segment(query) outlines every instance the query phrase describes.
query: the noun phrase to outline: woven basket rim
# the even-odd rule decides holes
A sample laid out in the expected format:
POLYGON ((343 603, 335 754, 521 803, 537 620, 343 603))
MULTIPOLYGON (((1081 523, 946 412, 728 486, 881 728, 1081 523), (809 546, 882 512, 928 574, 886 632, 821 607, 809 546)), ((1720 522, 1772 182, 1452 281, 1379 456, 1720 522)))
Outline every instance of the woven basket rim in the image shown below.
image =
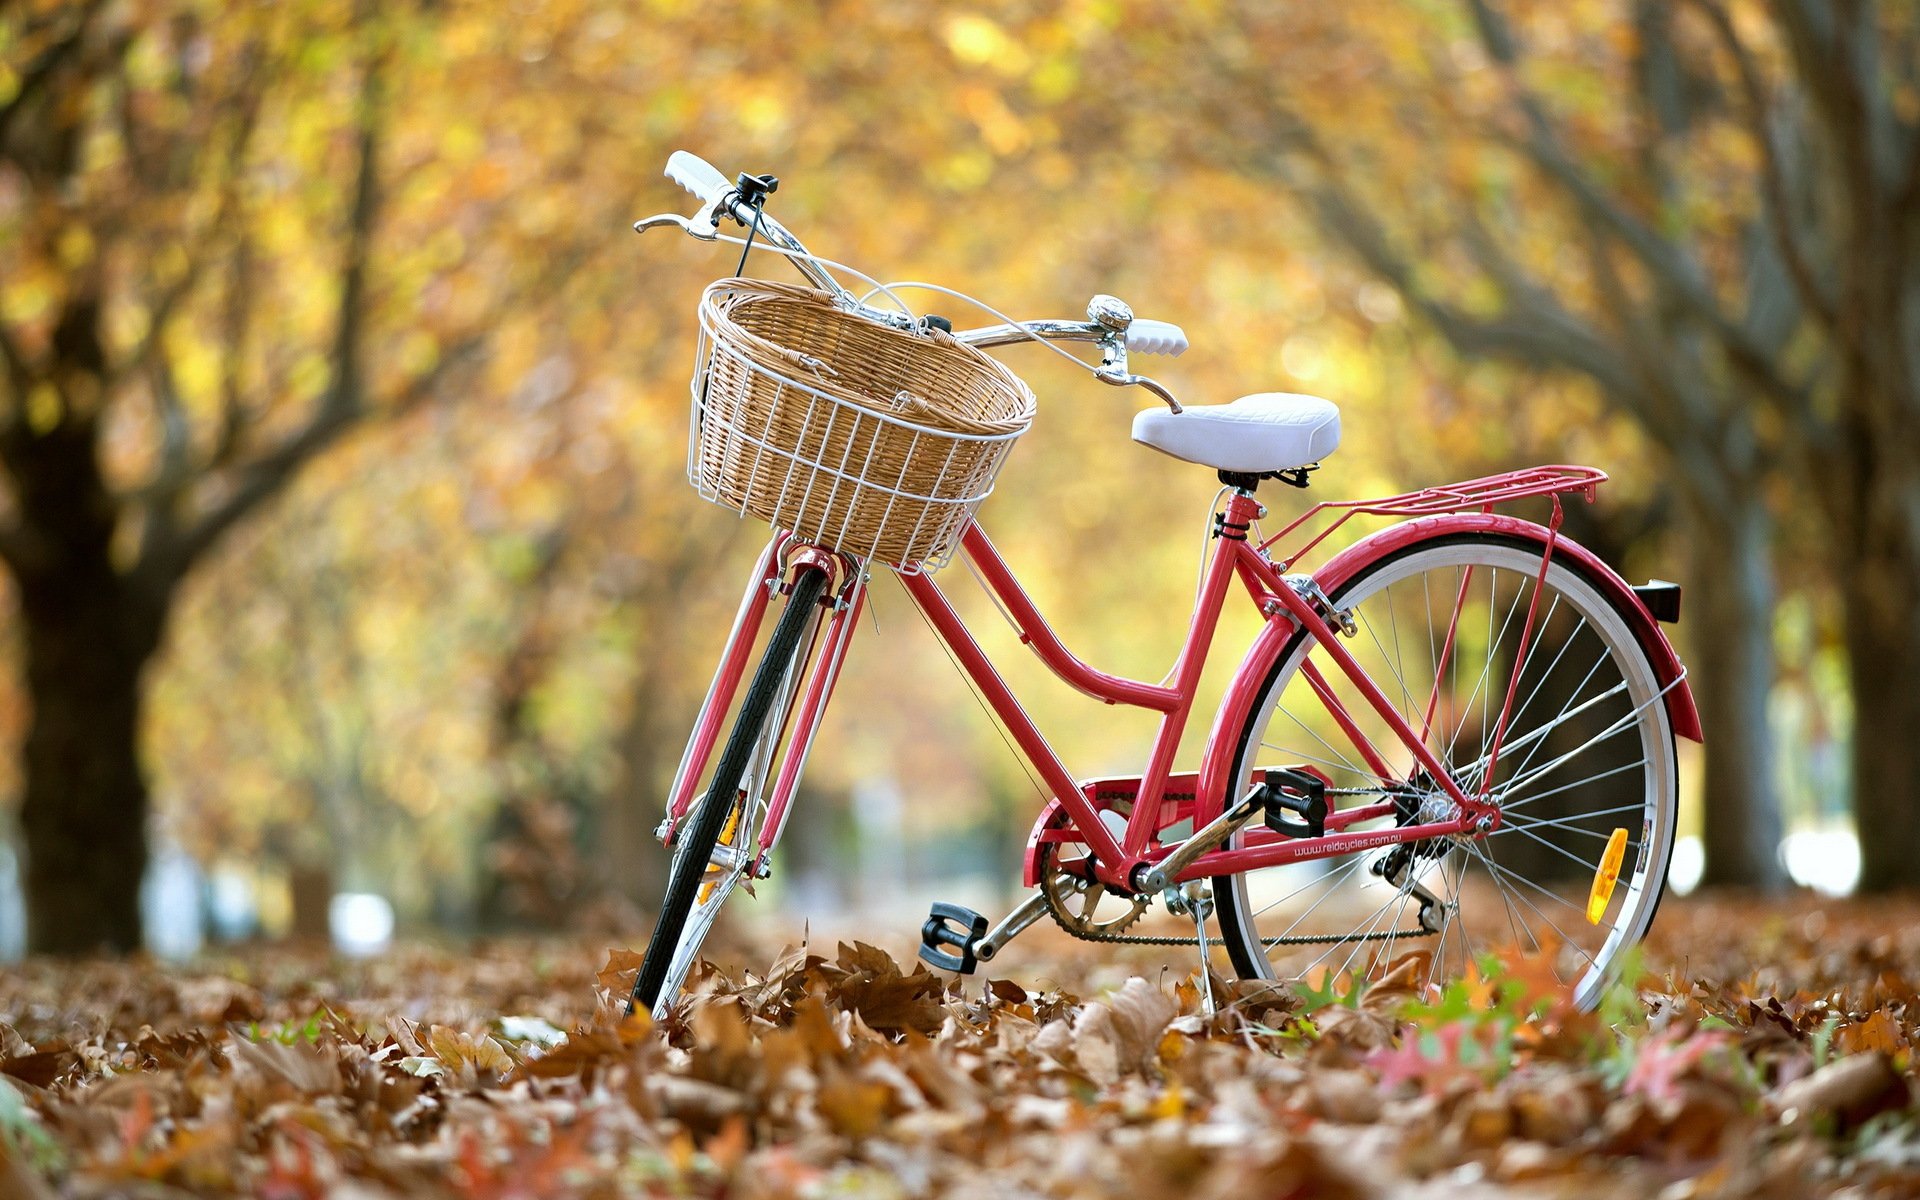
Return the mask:
MULTIPOLYGON (((997 359, 938 330, 920 337, 848 311, 825 292, 795 284, 745 277, 714 280, 704 289, 699 307, 699 323, 717 345, 753 370, 769 373, 785 383, 831 401, 847 403, 887 423, 940 436, 972 441, 998 440, 1018 436, 1029 429, 1037 413, 1037 398, 1026 382, 997 359), (877 403, 874 397, 825 378, 806 383, 765 360, 787 360, 793 351, 731 320, 730 308, 745 303, 799 304, 809 307, 834 320, 858 324, 864 333, 897 341, 915 355, 940 355, 959 360, 991 379, 997 390, 1012 401, 1010 414, 994 418, 975 418, 956 413, 943 415, 973 428, 954 429, 938 423, 908 418, 877 403), (733 293, 722 303, 722 294, 733 293)), ((939 409, 936 397, 922 397, 929 408, 939 409)))
POLYGON ((828 391, 751 358, 719 337, 714 337, 713 353, 722 353, 743 363, 751 370, 771 377, 785 386, 805 393, 832 404, 857 408, 863 419, 878 421, 911 432, 958 441, 990 443, 1017 439, 1029 430, 1031 422, 995 433, 973 433, 957 431, 915 420, 911 417, 876 406, 866 399, 848 395, 846 390, 828 391))

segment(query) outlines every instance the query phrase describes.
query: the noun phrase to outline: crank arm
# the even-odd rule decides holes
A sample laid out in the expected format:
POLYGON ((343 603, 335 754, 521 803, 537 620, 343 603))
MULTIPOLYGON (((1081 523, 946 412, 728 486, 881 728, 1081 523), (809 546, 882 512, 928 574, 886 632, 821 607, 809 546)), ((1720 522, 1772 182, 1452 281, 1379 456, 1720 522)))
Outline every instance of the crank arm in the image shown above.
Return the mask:
POLYGON ((1030 896, 982 937, 974 942, 971 948, 975 959, 982 962, 991 960, 1005 945, 1034 924, 1048 909, 1043 889, 1030 896))
POLYGON ((1142 864, 1134 870, 1132 882, 1135 891, 1143 893, 1162 892, 1198 858, 1220 846, 1262 809, 1266 802, 1267 788, 1263 783, 1253 787, 1246 795, 1185 841, 1167 857, 1152 865, 1142 864))

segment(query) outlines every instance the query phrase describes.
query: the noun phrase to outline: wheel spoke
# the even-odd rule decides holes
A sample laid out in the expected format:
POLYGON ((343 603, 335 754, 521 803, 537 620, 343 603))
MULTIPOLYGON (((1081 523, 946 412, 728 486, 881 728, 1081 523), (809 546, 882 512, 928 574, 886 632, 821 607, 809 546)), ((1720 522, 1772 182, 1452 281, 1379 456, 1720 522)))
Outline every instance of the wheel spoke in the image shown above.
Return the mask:
MULTIPOLYGON (((1580 694, 1598 671, 1608 661, 1609 655, 1604 645, 1601 655, 1588 670, 1586 674, 1570 693, 1569 698, 1552 720, 1544 728, 1552 728, 1567 718, 1580 694)), ((1517 766, 1515 772, 1516 776, 1524 772, 1544 743, 1537 740, 1517 766)), ((1605 699, 1615 689, 1609 689, 1599 699, 1605 699)), ((1582 703, 1582 711, 1588 705, 1582 703)))
POLYGON ((1514 827, 1535 828, 1555 827, 1605 840, 1610 834, 1579 828, 1574 822, 1631 812, 1644 812, 1645 804, 1631 804, 1589 812, 1580 813, 1557 819, 1535 819, 1513 820, 1507 818, 1510 810, 1502 811, 1502 826, 1486 836, 1491 837, 1500 836, 1514 827))
MULTIPOLYGON (((1366 629, 1370 638, 1379 650, 1383 661, 1393 676, 1403 698, 1399 708, 1403 720, 1408 719, 1407 715, 1411 701, 1411 693, 1405 680, 1397 656, 1398 644, 1397 627, 1394 631, 1395 654, 1390 656, 1386 647, 1378 636, 1371 621, 1362 612, 1356 612, 1357 623, 1366 629)), ((1393 611, 1389 597, 1387 607, 1390 618, 1393 611)))
MULTIPOLYGON (((1311 905, 1284 930, 1277 936, 1282 939, 1291 936, 1303 921, 1309 916, 1330 896, 1339 891, 1337 886, 1331 888, 1311 905)), ((1357 855, 1354 862, 1335 874, 1344 875, 1350 874, 1352 870, 1361 860, 1357 855)), ((1271 955, 1271 948, 1266 952, 1271 955)), ((1281 943, 1276 942, 1276 947, 1281 943)))
POLYGON ((1260 746, 1284 757, 1301 760, 1328 768, 1335 771, 1348 771, 1369 779, 1377 778, 1369 773, 1357 771, 1349 764, 1338 763, 1324 758, 1308 754, 1296 748, 1284 747, 1269 741, 1262 741, 1260 746))
MULTIPOLYGON (((1494 861, 1490 854, 1483 856, 1487 865, 1513 882, 1524 886, 1585 918, 1584 908, 1521 874, 1494 861)), ((1578 945, 1559 926, 1546 917, 1544 913, 1540 913, 1543 920, 1547 920, 1561 938, 1571 944, 1578 945)), ((1513 894, 1530 908, 1534 907, 1524 894, 1516 888, 1513 894)), ((1594 924, 1610 931, 1616 927, 1611 923, 1603 921, 1594 924)))
POLYGON ((1299 974, 1304 975, 1350 941, 1355 942, 1355 951, 1350 953, 1340 969, 1344 971, 1360 947, 1365 945, 1367 938, 1378 926, 1385 913, 1400 897, 1397 893, 1391 896, 1370 914, 1365 926, 1333 943, 1304 967, 1299 974))
MULTIPOLYGON (((1578 716, 1593 706, 1627 690, 1627 685, 1624 680, 1619 684, 1570 711, 1564 711, 1547 724, 1504 744, 1503 751, 1512 751, 1526 745, 1531 745, 1550 735, 1553 730, 1578 716)), ((1455 773, 1457 780, 1471 780, 1477 785, 1489 760, 1489 756, 1484 755, 1458 768, 1455 773)), ((1531 754, 1522 759, 1516 773, 1523 771, 1531 758, 1531 754)))
MULTIPOLYGON (((1356 855, 1353 860, 1341 868, 1317 874, 1314 878, 1280 898, 1271 902, 1253 914, 1256 918, 1298 896, 1310 888, 1323 883, 1336 880, 1352 870, 1361 861, 1361 857, 1356 855)), ((1291 932, 1292 926, 1285 932, 1291 932)))
POLYGON ((1679 676, 1674 681, 1655 693, 1582 745, 1559 756, 1529 774, 1519 775, 1493 793, 1493 798, 1500 802, 1528 783, 1556 769, 1586 751, 1628 729, 1637 727, 1637 717, 1655 703, 1662 701, 1668 690, 1681 681, 1679 676))
POLYGON ((1503 831, 1519 833, 1548 848, 1579 865, 1590 872, 1598 872, 1600 863, 1585 860, 1523 826, 1516 825, 1505 827, 1503 831))
POLYGON ((1635 761, 1602 771, 1573 782, 1557 786, 1547 791, 1533 794, 1511 804, 1502 804, 1502 813, 1510 813, 1523 809, 1536 802, 1628 771, 1643 768, 1647 760, 1643 756, 1635 761))
POLYGON ((1281 709, 1286 716, 1330 753, 1341 760, 1345 765, 1345 769, 1360 777, 1372 779, 1379 779, 1377 775, 1356 765, 1337 748, 1303 722, 1300 718, 1287 709, 1281 709))
POLYGON ((1489 868, 1488 875, 1501 896, 1505 909, 1510 930, 1516 948, 1520 946, 1522 928, 1526 930, 1528 940, 1532 941, 1536 952, 1539 948, 1539 942, 1533 937, 1531 929, 1523 920, 1519 919, 1513 904, 1513 896, 1493 868, 1493 864, 1484 851, 1475 844, 1471 849, 1476 857, 1489 868))

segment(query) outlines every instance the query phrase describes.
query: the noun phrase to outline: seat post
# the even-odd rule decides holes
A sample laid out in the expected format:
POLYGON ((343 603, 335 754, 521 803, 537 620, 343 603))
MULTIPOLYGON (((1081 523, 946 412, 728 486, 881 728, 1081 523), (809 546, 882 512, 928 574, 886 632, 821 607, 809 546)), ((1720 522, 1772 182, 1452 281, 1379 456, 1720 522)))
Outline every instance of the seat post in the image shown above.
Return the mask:
MULTIPOLYGON (((1222 539, 1245 542, 1254 521, 1265 515, 1265 508, 1254 498, 1252 485, 1242 486, 1228 482, 1234 489, 1225 508, 1214 515, 1214 536, 1222 539)), ((1222 471, 1223 482, 1230 473, 1222 471)))

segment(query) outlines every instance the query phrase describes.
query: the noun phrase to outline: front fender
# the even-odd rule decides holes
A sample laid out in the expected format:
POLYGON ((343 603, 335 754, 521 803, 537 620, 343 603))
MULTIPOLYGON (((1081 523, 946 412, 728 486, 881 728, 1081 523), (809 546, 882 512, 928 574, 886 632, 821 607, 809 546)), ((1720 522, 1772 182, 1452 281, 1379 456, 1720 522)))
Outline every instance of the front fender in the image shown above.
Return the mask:
MULTIPOLYGON (((1296 629, 1290 619, 1280 616, 1270 619, 1255 640, 1232 679, 1208 737, 1197 792, 1197 822, 1203 822, 1220 813, 1240 736, 1269 674, 1296 629)), ((1674 733, 1698 743, 1703 740, 1698 711, 1677 655, 1657 622, 1624 579, 1586 548, 1561 535, 1554 542, 1556 555, 1587 577, 1624 614, 1630 628, 1652 662, 1661 687, 1669 687, 1665 701, 1674 733)), ((1417 541, 1457 533, 1494 533, 1524 539, 1545 548, 1551 531, 1537 523, 1498 514, 1452 513, 1410 520, 1373 534, 1336 555, 1313 574, 1316 581, 1330 596, 1373 561, 1417 541)))

